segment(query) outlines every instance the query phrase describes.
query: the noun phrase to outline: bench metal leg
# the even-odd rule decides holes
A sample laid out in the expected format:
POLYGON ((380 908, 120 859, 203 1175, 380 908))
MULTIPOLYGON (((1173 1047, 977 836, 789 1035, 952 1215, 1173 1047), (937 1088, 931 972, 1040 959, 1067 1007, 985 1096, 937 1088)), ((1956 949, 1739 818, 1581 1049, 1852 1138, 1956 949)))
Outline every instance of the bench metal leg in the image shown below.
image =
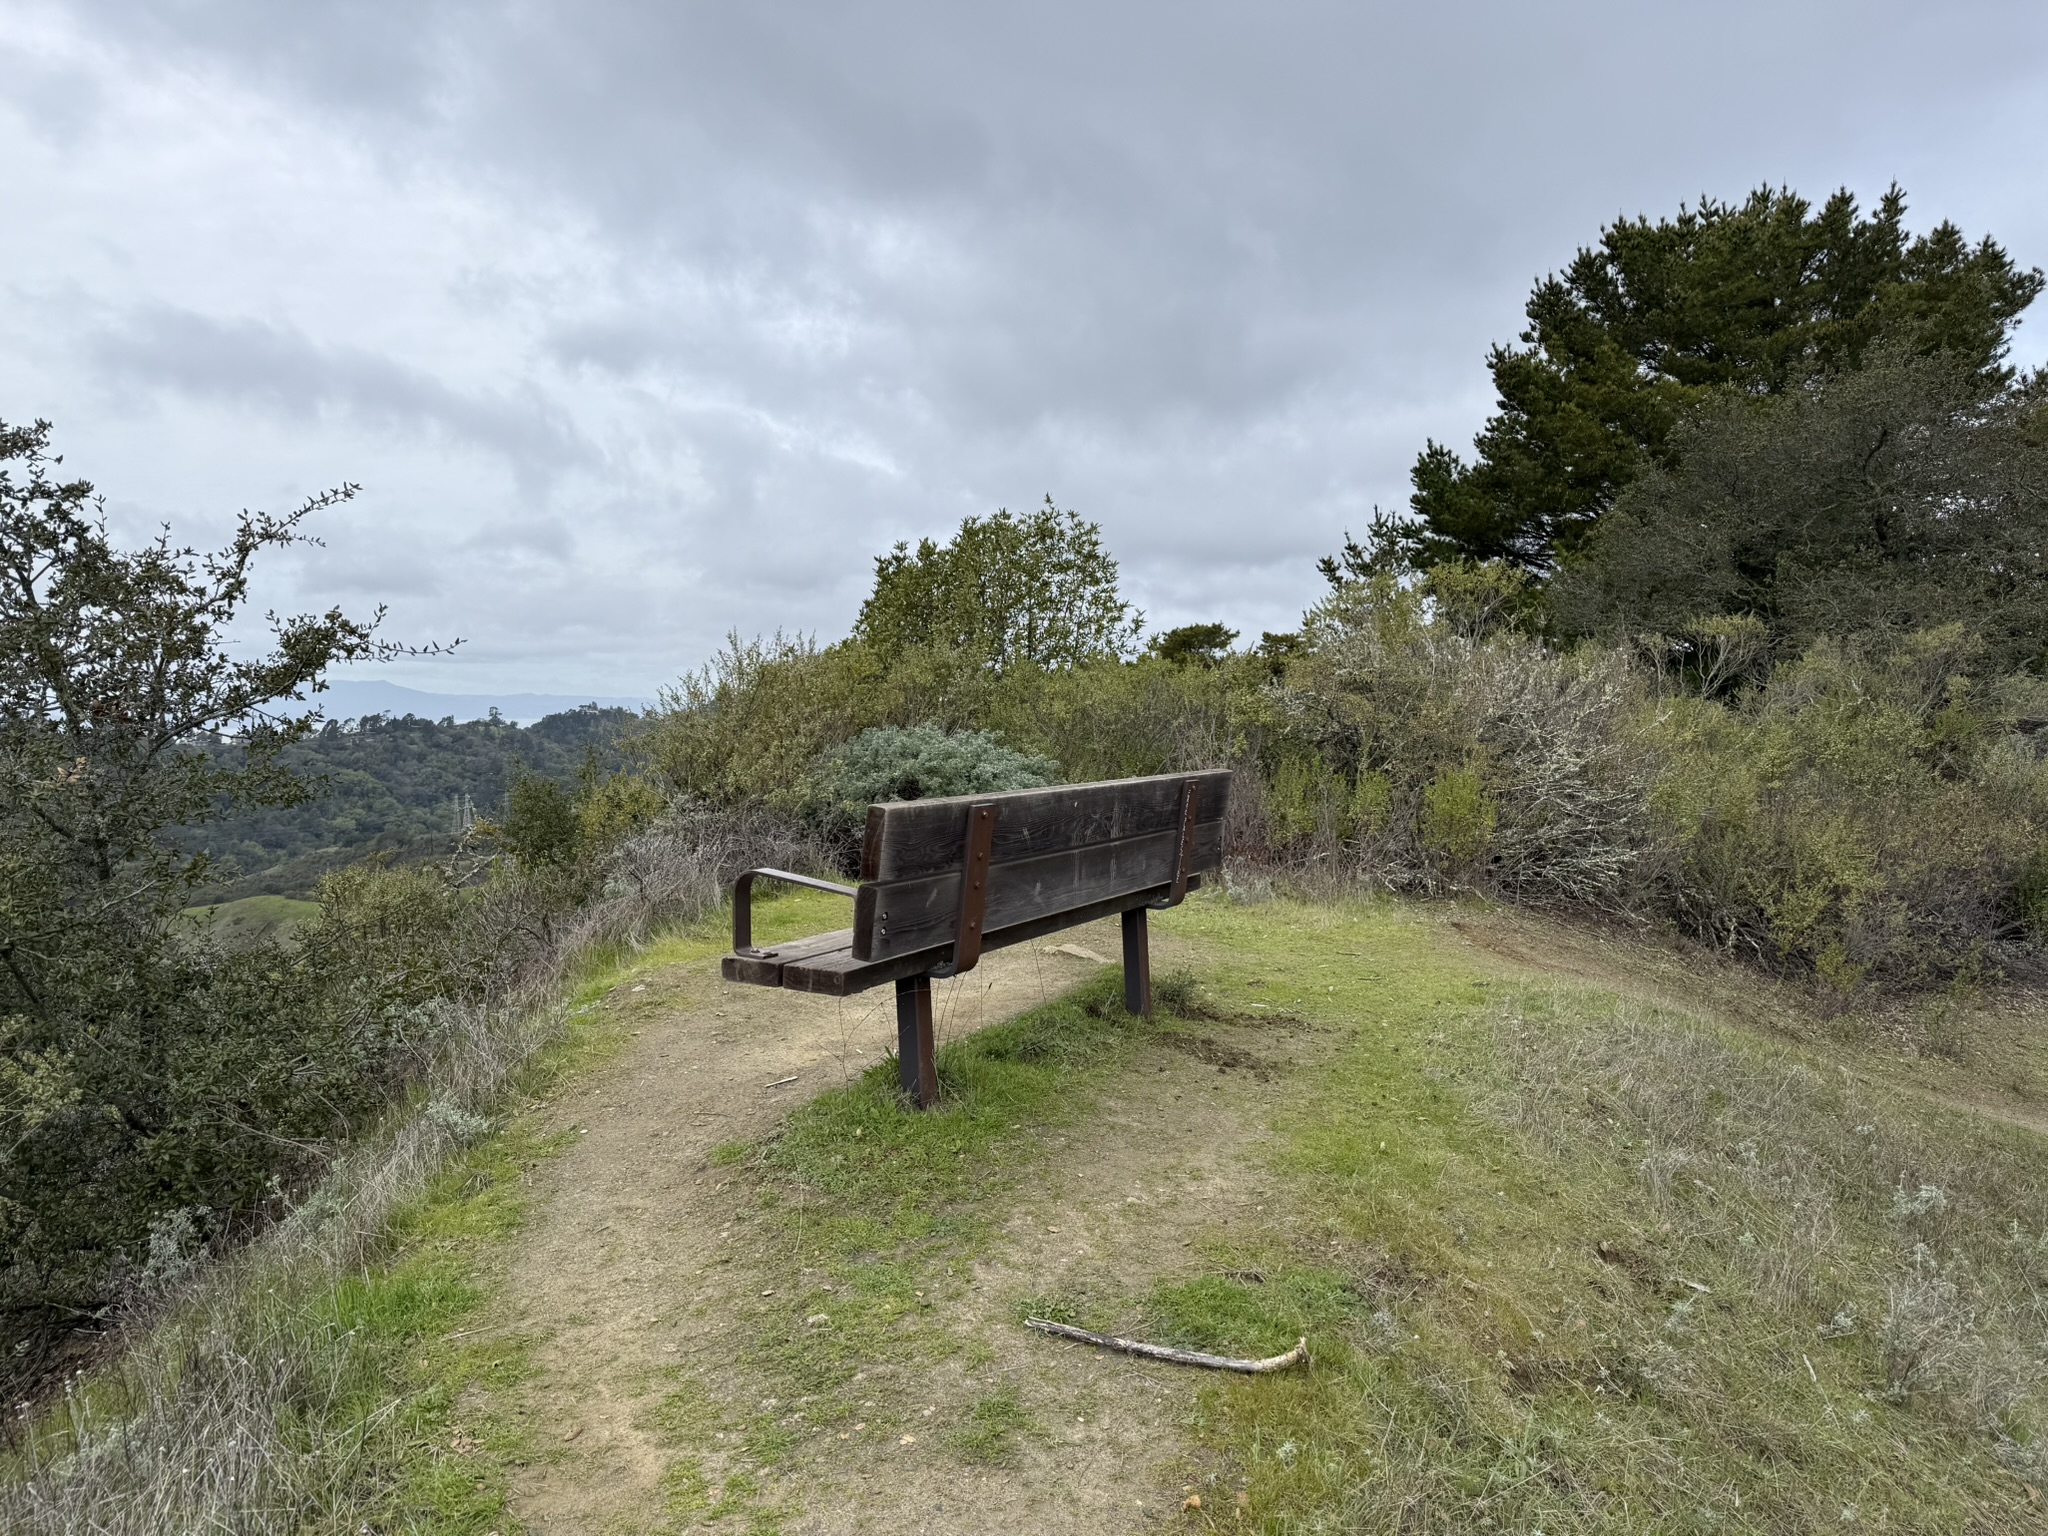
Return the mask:
POLYGON ((1152 1016, 1152 997, 1147 919, 1146 908, 1140 907, 1122 913, 1122 936, 1125 994, 1125 1005, 1128 1012, 1148 1018, 1152 1016))
POLYGON ((938 1089, 935 1062, 935 1038, 930 976, 920 975, 896 981, 897 1014, 899 1034, 899 1082, 904 1095, 914 1097, 919 1109, 930 1108, 936 1103, 938 1089))

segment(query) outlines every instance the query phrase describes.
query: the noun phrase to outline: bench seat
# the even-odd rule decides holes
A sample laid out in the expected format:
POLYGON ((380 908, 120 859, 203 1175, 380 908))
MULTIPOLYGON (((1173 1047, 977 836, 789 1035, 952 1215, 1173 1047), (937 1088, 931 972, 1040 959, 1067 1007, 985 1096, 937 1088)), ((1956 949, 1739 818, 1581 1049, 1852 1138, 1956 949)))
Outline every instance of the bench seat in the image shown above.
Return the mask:
MULTIPOLYGON (((770 986, 829 996, 848 996, 887 983, 928 973, 945 959, 951 945, 880 961, 863 961, 854 956, 855 929, 849 928, 784 943, 754 955, 727 954, 720 966, 725 981, 770 986)), ((984 953, 1125 912, 1133 906, 1134 896, 1125 894, 986 934, 983 940, 984 953)), ((1168 895, 1168 886, 1137 894, 1143 906, 1168 895)), ((1187 889, 1199 889, 1202 877, 1190 875, 1187 889)))

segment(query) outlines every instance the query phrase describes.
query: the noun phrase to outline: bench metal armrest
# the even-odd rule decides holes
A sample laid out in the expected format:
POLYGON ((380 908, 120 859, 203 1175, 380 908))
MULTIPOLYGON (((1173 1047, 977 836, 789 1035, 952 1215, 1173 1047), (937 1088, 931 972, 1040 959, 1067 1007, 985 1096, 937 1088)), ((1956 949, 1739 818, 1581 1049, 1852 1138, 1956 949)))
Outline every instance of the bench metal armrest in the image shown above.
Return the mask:
POLYGON ((850 897, 857 897, 858 891, 853 887, 774 868, 759 868, 745 871, 735 879, 733 889, 733 946, 735 953, 754 958, 765 958, 775 952, 757 950, 753 947, 751 929, 751 889, 756 877, 764 877, 850 897))

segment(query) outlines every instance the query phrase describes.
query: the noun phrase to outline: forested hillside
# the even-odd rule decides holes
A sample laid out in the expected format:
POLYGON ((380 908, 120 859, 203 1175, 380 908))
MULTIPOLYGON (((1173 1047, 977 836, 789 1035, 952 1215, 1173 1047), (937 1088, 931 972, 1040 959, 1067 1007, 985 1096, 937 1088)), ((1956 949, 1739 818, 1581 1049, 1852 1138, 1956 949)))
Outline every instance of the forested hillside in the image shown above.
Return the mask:
MULTIPOLYGON (((618 767, 620 733, 636 717, 627 709, 588 706, 543 718, 527 728, 498 719, 463 722, 377 715, 331 722, 277 754, 277 762, 309 782, 312 798, 298 805, 244 805, 188 835, 191 850, 209 852, 217 863, 211 899, 226 901, 255 894, 310 895, 322 875, 376 852, 404 860, 450 852, 472 820, 500 815, 510 786, 524 775, 568 786, 586 769, 607 774, 618 767)), ((241 763, 247 751, 231 741, 217 741, 206 750, 229 764, 241 763)))

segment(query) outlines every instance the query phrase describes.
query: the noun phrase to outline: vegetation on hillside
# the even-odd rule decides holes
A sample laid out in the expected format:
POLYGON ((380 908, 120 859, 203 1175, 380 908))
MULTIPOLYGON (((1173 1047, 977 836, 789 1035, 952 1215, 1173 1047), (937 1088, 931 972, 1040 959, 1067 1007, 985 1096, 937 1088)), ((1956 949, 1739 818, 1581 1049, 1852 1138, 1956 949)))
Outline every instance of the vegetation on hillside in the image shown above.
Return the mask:
MULTIPOLYGON (((275 620, 272 649, 240 660, 224 636, 248 601, 257 557, 304 540, 307 519, 349 499, 347 486, 280 516, 245 513, 228 548, 206 555, 160 540, 133 550, 110 542, 87 482, 54 480, 46 425, 0 430, 0 1384, 10 1390, 45 1376, 76 1346, 169 1294, 206 1254, 234 1247, 287 1211, 333 1160, 419 1081, 445 1042, 449 1011, 509 997, 607 902, 670 910, 679 881, 698 905, 717 883, 694 853, 706 822, 680 814, 650 836, 662 804, 641 779, 603 772, 590 738, 609 721, 559 717, 552 737, 586 761, 573 795, 533 776, 513 780, 503 827, 479 828, 466 860, 388 868, 359 864, 322 879, 318 914, 292 925, 233 929, 187 910, 208 895, 216 863, 205 847, 225 819, 305 806, 316 789, 293 769, 317 728, 302 710, 329 665, 398 652, 342 612, 275 620), (520 810, 546 786, 570 807, 569 841, 543 850, 521 837, 520 810)), ((387 750, 418 730, 368 731, 387 750)))
MULTIPOLYGON (((322 876, 372 855, 401 863, 452 855, 475 820, 500 816, 514 784, 531 777, 569 788, 588 772, 613 773, 621 766, 619 739, 636 718, 631 710, 588 706, 544 718, 525 728, 503 720, 457 721, 371 715, 348 721, 327 721, 274 753, 275 767, 298 777, 304 790, 291 804, 228 803, 211 821, 185 831, 183 842, 212 859, 210 899, 227 902, 254 894, 310 896, 322 876)), ((245 760, 249 749, 237 739, 214 739, 199 748, 225 765, 245 760)))
POLYGON ((338 611, 273 621, 272 648, 244 661, 227 652, 220 635, 246 605, 256 557, 303 540, 306 520, 350 497, 345 485, 280 516, 244 513, 227 548, 203 555, 161 539, 135 550, 111 544, 87 482, 55 480, 46 424, 0 429, 0 1225, 0 1368, 10 1380, 34 1374, 67 1331, 101 1314, 118 1288, 158 1286, 203 1242, 228 1236, 268 1198, 307 1146, 333 1137, 385 1102, 380 1068, 405 1030, 405 999, 356 969, 344 948, 312 940, 281 965, 274 951, 226 949, 194 937, 178 918, 209 871, 206 855, 183 852, 171 830, 204 824, 225 803, 288 804, 304 792, 276 757, 308 728, 277 707, 304 697, 331 663, 390 654, 396 649, 338 611), (248 745, 232 764, 189 749, 195 737, 234 724, 248 745))

